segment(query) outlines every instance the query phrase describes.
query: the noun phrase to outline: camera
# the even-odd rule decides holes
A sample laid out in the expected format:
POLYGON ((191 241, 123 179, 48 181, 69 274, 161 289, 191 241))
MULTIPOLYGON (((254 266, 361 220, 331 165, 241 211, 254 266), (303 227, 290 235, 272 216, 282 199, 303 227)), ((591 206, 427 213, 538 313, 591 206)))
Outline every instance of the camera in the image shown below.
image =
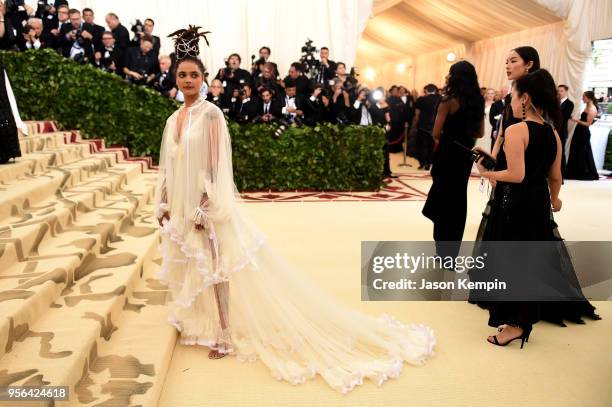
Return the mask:
POLYGON ((305 45, 301 47, 301 53, 302 55, 299 62, 303 65, 304 69, 304 73, 310 80, 318 74, 319 61, 313 56, 317 50, 313 45, 313 41, 310 39, 308 39, 305 44, 305 45))
POLYGON ((15 13, 18 12, 20 7, 25 7, 25 0, 6 0, 5 3, 6 8, 6 12, 7 14, 11 13, 15 13))
POLYGON ((45 12, 49 12, 53 5, 48 4, 48 0, 40 0, 37 2, 39 10, 41 9, 45 12))
POLYGON ((144 31, 144 26, 141 20, 138 19, 133 23, 132 24, 131 30, 135 35, 139 35, 143 33, 144 31))

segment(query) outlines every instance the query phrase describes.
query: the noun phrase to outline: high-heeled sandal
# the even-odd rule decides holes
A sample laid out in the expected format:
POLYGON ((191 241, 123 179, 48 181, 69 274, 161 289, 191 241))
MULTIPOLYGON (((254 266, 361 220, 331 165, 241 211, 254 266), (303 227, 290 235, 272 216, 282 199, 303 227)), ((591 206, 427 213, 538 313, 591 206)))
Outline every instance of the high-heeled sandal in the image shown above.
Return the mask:
MULTIPOLYGON (((523 330, 522 334, 503 343, 499 342, 497 338, 497 334, 492 336, 494 342, 489 341, 487 337, 487 342, 499 346, 505 346, 509 344, 511 342, 517 339, 521 339, 521 350, 523 347, 525 342, 528 342, 529 336, 533 327, 530 326, 526 328, 522 328, 523 330)), ((506 326, 502 327, 498 327, 498 332, 502 332, 505 327, 506 326)), ((511 326, 518 327, 518 326, 507 324, 511 326)))
POLYGON ((226 356, 227 354, 228 353, 219 352, 219 351, 215 349, 211 349, 208 355, 209 360, 210 359, 220 359, 226 356))

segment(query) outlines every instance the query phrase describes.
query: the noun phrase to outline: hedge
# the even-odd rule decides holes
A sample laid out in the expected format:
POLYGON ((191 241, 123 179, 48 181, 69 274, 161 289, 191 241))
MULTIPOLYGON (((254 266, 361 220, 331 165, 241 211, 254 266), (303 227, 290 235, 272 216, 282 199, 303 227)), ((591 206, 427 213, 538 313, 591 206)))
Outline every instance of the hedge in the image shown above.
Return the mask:
MULTIPOLYGON (((79 129, 84 138, 105 138, 107 145, 120 145, 128 147, 133 156, 152 156, 155 162, 158 158, 161 137, 166 119, 180 105, 159 95, 156 91, 127 83, 117 76, 104 72, 89 65, 81 65, 62 57, 52 50, 32 50, 21 53, 0 50, 0 56, 7 70, 19 107, 22 118, 26 120, 54 119, 62 129, 79 129)), ((256 190, 318 190, 355 191, 376 190, 382 185, 384 132, 380 127, 366 126, 339 126, 325 123, 312 127, 289 127, 280 138, 272 138, 273 130, 268 124, 240 124, 228 121, 233 147, 233 159, 236 185, 241 191, 256 190)))

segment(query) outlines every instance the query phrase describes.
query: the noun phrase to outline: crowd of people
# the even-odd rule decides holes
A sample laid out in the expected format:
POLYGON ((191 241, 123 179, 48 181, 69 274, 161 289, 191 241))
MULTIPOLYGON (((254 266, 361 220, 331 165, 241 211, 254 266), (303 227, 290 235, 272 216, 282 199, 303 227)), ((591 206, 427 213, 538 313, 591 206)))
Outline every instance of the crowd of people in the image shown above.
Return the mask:
MULTIPOLYGON (((297 61, 291 64, 286 76, 281 77, 276 63, 271 61, 271 48, 263 45, 259 50, 257 60, 253 55, 250 72, 242 68, 242 57, 235 52, 227 57, 224 68, 220 69, 210 82, 205 72, 201 95, 219 107, 230 119, 243 123, 269 123, 314 125, 323 122, 360 125, 377 125, 385 128, 386 134, 384 176, 393 177, 389 164, 389 153, 403 151, 405 135, 409 135, 406 151, 419 161, 419 169, 430 170, 434 154, 434 125, 440 101, 445 90, 433 84, 426 85, 419 96, 418 91, 395 85, 386 90, 381 87, 370 89, 359 82, 359 75, 356 68, 347 71, 346 63, 332 61, 328 47, 321 47, 313 68, 311 59, 297 61)), ((38 7, 35 11, 22 1, 0 3, 0 49, 12 49, 18 51, 46 48, 54 49, 63 56, 81 63, 91 64, 107 72, 118 75, 134 84, 154 88, 166 97, 181 102, 185 99, 177 86, 174 70, 176 59, 174 54, 160 55, 160 38, 153 34, 156 25, 153 19, 136 20, 129 31, 115 13, 105 15, 106 28, 96 24, 94 10, 87 8, 80 10, 70 8, 67 0, 38 1, 38 7)), ((563 145, 567 139, 567 125, 569 120, 576 121, 580 129, 578 140, 572 142, 574 160, 581 156, 579 164, 569 161, 569 177, 596 179, 597 175, 583 139, 582 126, 588 128, 597 113, 577 119, 571 118, 573 103, 567 100, 567 86, 559 85, 559 99, 563 104, 563 122, 559 130, 563 145)), ((493 149, 502 113, 509 99, 509 88, 505 86, 498 91, 490 88, 479 88, 485 101, 484 136, 477 141, 477 146, 486 151, 493 149)), ((586 92, 584 101, 597 110, 597 104, 591 92, 586 92)), ((566 159, 563 153, 563 174, 565 175, 566 159)), ((316 50, 307 43, 306 51, 316 50)))

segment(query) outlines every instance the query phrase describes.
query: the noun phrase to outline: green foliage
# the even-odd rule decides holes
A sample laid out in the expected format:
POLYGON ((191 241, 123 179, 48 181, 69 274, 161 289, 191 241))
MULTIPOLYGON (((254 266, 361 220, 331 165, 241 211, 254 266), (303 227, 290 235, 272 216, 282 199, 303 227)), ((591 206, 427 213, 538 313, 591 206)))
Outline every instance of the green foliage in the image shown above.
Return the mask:
POLYGON ((300 189, 313 190, 346 190, 361 191, 378 189, 382 183, 384 131, 380 128, 372 126, 350 126, 340 127, 330 124, 320 124, 314 127, 289 127, 278 139, 271 136, 272 131, 268 125, 260 124, 241 125, 231 122, 230 127, 233 149, 233 163, 236 183, 239 190, 255 190, 270 189, 279 191, 300 189))
MULTIPOLYGON (((8 72, 14 92, 18 101, 22 118, 26 120, 55 120, 62 129, 79 129, 84 138, 104 138, 108 146, 115 145, 127 146, 133 156, 151 156, 157 162, 164 125, 167 118, 179 106, 176 102, 167 100, 151 89, 126 83, 117 76, 106 73, 89 65, 80 65, 64 58, 51 50, 31 51, 20 53, 0 51, 0 56, 8 72)), ((384 132, 380 127, 350 126, 341 127, 329 124, 321 124, 314 127, 290 127, 279 139, 272 137, 273 130, 267 124, 245 125, 228 122, 232 140, 235 181, 240 191, 272 189, 277 191, 298 190, 313 190, 358 191, 378 189, 382 185, 384 132)))

